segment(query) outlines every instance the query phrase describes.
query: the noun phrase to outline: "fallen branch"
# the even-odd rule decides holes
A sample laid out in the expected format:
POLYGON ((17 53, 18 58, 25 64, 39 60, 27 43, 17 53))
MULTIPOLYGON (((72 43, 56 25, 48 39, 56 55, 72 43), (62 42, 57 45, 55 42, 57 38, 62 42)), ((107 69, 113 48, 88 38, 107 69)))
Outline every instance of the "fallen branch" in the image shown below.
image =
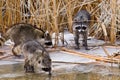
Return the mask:
MULTIPOLYGON (((88 64, 88 63, 75 62, 71 62, 61 61, 52 61, 52 63, 58 63, 71 64, 88 64)), ((90 63, 90 61, 89 64, 92 64, 90 63)), ((93 63, 95 62, 91 62, 93 63)))
POLYGON ((110 63, 114 63, 119 64, 120 63, 120 59, 112 58, 103 57, 95 55, 88 54, 80 52, 74 51, 75 50, 70 50, 66 48, 61 48, 61 50, 65 53, 75 55, 86 58, 93 59, 99 61, 107 62, 110 63))
POLYGON ((81 64, 83 63, 77 62, 71 62, 59 61, 52 61, 52 63, 60 63, 71 64, 81 64))
POLYGON ((5 56, 0 56, 0 60, 13 56, 14 55, 7 55, 5 56))
POLYGON ((111 48, 120 49, 120 46, 106 46, 104 47, 111 48))
POLYGON ((104 46, 102 46, 102 47, 104 51, 108 57, 111 57, 108 52, 104 46))
POLYGON ((0 50, 0 55, 4 55, 2 54, 6 53, 4 50, 0 50))
POLYGON ((59 49, 55 48, 49 48, 45 49, 49 52, 52 52, 59 51, 59 49))

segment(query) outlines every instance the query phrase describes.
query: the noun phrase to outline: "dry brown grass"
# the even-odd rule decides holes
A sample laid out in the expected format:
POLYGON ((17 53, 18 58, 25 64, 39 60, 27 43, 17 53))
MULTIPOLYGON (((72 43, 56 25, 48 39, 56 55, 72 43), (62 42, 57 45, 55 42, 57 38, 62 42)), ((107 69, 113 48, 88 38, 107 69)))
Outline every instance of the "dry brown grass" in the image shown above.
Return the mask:
POLYGON ((88 10, 91 14, 92 19, 91 22, 90 32, 90 36, 93 36, 99 39, 104 38, 102 39, 108 40, 112 43, 113 43, 117 40, 116 39, 120 38, 119 33, 120 35, 120 30, 119 26, 120 22, 120 15, 119 17, 120 11, 119 12, 120 8, 118 1, 119 3, 119 0, 27 0, 29 1, 28 8, 31 14, 31 15, 30 19, 26 19, 26 15, 25 13, 24 6, 28 6, 24 3, 26 1, 24 0, 0 0, 0 28, 3 33, 4 33, 7 27, 8 29, 10 25, 15 23, 24 22, 25 22, 38 25, 39 28, 41 25, 41 28, 46 29, 51 32, 51 33, 56 32, 56 44, 57 42, 57 36, 59 32, 63 31, 63 28, 67 27, 71 33, 72 31, 72 21, 74 16, 80 9, 84 9, 88 10))

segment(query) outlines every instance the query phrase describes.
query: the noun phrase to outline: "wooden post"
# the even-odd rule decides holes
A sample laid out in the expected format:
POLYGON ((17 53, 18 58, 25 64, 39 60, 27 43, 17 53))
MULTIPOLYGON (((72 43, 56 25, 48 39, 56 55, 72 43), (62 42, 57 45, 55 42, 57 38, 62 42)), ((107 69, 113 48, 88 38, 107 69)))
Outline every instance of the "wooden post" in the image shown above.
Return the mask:
POLYGON ((116 40, 116 0, 110 0, 110 3, 112 11, 111 18, 112 18, 111 22, 112 20, 111 24, 111 26, 110 39, 112 44, 114 44, 116 40))

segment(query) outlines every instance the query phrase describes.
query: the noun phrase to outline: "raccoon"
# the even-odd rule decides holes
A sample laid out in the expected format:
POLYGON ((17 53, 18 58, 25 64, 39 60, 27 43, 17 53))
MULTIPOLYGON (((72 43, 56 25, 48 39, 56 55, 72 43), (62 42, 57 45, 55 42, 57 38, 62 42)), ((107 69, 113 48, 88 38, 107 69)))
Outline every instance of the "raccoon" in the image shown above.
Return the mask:
POLYGON ((43 71, 48 72, 49 72, 49 76, 51 73, 51 59, 48 52, 46 50, 38 41, 34 40, 32 40, 25 42, 22 46, 22 51, 24 55, 25 59, 25 61, 24 68, 26 72, 34 72, 34 68, 35 66, 39 66, 43 71))
POLYGON ((12 51, 15 56, 20 56, 16 54, 18 53, 16 52, 15 51, 16 46, 20 45, 25 42, 31 40, 37 40, 44 44, 41 40, 44 39, 45 33, 42 29, 39 29, 34 26, 30 24, 24 23, 20 23, 12 25, 10 29, 8 29, 5 35, 6 38, 9 39, 11 39, 14 43, 14 47, 13 45, 12 51))
POLYGON ((89 26, 91 18, 90 13, 88 11, 84 10, 82 10, 78 11, 78 13, 74 16, 73 23, 73 27, 74 39, 76 46, 76 47, 74 48, 79 49, 79 35, 81 34, 83 38, 83 46, 85 46, 85 49, 88 50, 89 50, 88 47, 87 43, 88 31, 89 26))

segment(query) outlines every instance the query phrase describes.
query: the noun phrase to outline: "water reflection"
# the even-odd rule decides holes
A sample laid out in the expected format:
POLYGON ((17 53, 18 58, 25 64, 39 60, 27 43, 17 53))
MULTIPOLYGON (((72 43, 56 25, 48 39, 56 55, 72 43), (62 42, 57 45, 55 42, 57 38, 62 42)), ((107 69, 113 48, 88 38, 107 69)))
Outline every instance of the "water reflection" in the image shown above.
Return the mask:
MULTIPOLYGON (((49 76, 48 73, 25 73, 23 69, 23 64, 19 63, 21 64, 17 63, 19 64, 4 65, 2 65, 4 66, 0 65, 0 80, 120 80, 120 75, 118 74, 108 74, 104 75, 99 73, 91 72, 85 73, 81 71, 70 71, 68 72, 64 70, 60 71, 54 71, 52 72, 52 76, 49 76)), ((101 67, 95 69, 101 70, 100 68, 101 67)), ((116 72, 118 71, 117 69, 116 72)), ((103 69, 104 71, 104 68, 103 69)))
POLYGON ((61 74, 56 76, 52 76, 50 77, 46 75, 42 75, 38 74, 40 75, 36 74, 29 74, 28 76, 28 74, 24 76, 21 76, 13 78, 4 78, 0 79, 1 80, 120 80, 120 76, 114 76, 116 75, 108 76, 104 76, 97 74, 89 73, 85 74, 77 73, 71 73, 69 74, 61 74))

